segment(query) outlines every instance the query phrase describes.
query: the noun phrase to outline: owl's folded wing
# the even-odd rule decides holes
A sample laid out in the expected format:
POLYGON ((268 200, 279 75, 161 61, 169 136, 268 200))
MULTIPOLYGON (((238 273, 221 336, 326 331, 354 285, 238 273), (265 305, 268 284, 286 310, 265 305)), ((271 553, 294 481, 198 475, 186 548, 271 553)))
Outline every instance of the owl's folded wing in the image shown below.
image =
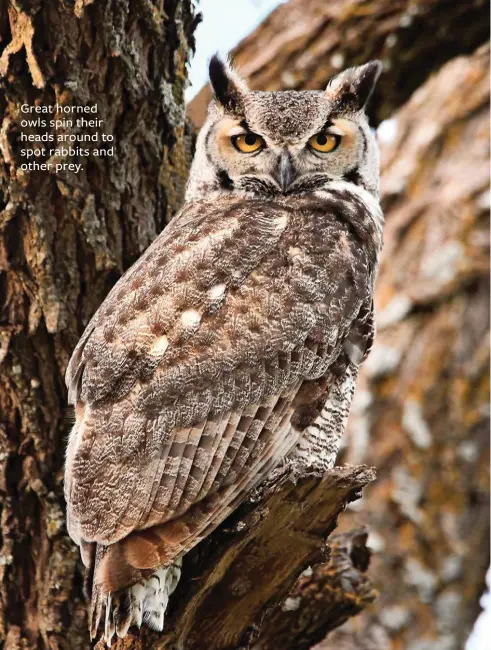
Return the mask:
POLYGON ((300 227, 292 227, 299 216, 291 209, 234 200, 202 218, 198 205, 158 238, 131 270, 120 280, 101 307, 75 351, 67 372, 67 383, 78 415, 68 448, 66 486, 70 535, 76 540, 113 543, 132 532, 174 520, 167 533, 185 549, 194 531, 202 530, 236 499, 241 490, 249 489, 265 469, 295 443, 290 425, 296 395, 303 381, 322 377, 339 354, 353 322, 370 293, 369 271, 362 248, 348 239, 348 229, 338 222, 321 235, 329 238, 326 260, 309 260, 301 246, 300 227))

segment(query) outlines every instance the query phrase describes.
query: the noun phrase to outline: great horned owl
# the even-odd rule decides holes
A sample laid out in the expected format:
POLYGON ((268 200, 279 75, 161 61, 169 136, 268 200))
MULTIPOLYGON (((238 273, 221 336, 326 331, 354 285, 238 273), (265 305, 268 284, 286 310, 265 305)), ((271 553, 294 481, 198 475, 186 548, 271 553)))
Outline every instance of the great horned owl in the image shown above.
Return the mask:
POLYGON ((325 469, 333 465, 354 388, 358 367, 368 352, 373 336, 372 292, 381 247, 383 219, 378 200, 378 152, 364 109, 382 67, 378 61, 347 70, 332 79, 325 91, 253 92, 226 63, 214 57, 209 65, 214 98, 199 136, 183 209, 127 273, 116 284, 87 327, 69 362, 66 379, 76 418, 67 449, 65 486, 69 533, 81 549, 92 599, 91 634, 95 636, 104 608, 106 641, 145 621, 161 630, 168 599, 179 579, 180 558, 221 523, 284 457, 292 456, 325 469))

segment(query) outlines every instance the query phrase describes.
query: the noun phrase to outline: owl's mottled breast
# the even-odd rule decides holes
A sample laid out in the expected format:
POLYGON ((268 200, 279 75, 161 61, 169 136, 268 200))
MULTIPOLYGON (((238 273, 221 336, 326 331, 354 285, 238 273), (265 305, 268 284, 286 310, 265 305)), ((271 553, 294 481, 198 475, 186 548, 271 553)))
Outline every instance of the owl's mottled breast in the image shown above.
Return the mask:
POLYGON ((80 398, 88 403, 125 396, 139 384, 135 400, 160 409, 178 396, 207 387, 221 375, 243 363, 275 353, 278 347, 292 349, 312 334, 333 353, 371 287, 376 263, 373 233, 363 230, 367 211, 356 199, 333 195, 299 197, 282 202, 232 198, 217 206, 203 200, 184 210, 112 290, 87 330, 88 337, 82 339, 69 371, 75 374, 79 362, 83 367, 80 385, 80 398), (145 383, 154 378, 150 392, 146 392, 145 383))

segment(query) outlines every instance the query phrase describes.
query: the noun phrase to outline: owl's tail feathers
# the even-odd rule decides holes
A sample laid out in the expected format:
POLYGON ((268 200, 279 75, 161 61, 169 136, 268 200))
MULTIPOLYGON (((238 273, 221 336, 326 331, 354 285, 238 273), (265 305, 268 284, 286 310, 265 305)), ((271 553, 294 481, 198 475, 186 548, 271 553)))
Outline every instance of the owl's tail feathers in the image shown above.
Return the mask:
MULTIPOLYGON (((90 627, 91 640, 96 637, 100 623, 104 612, 104 638, 107 646, 111 646, 111 641, 115 634, 120 638, 124 638, 131 626, 135 625, 139 628, 143 623, 158 631, 163 631, 164 618, 170 596, 176 588, 181 574, 182 559, 178 558, 171 565, 157 569, 148 577, 142 578, 132 585, 117 592, 105 592, 100 584, 93 584, 91 596, 90 627)), ((98 547, 95 562, 97 567, 98 559, 102 558, 104 551, 98 547)))

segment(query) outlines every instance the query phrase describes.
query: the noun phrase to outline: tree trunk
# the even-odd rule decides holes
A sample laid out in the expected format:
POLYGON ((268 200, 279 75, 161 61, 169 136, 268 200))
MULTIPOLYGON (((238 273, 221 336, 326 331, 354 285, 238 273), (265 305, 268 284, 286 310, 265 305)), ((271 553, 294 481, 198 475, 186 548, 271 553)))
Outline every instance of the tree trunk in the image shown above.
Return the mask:
MULTIPOLYGON (((453 60, 423 86, 394 118, 394 139, 382 148, 382 193, 387 219, 383 256, 376 297, 378 332, 376 343, 362 373, 351 412, 345 451, 340 462, 375 464, 378 478, 368 491, 361 508, 341 520, 342 526, 368 524, 375 552, 370 573, 380 594, 377 606, 352 623, 365 638, 368 628, 383 628, 393 648, 462 650, 478 611, 489 555, 489 50, 487 46, 471 56, 453 60)), ((338 649, 336 637, 324 647, 338 649)))
MULTIPOLYGON (((445 62, 458 55, 472 52, 489 38, 489 8, 486 0, 468 0, 462 3, 451 0, 427 0, 414 2, 407 0, 292 0, 280 6, 250 35, 233 50, 232 56, 240 72, 246 77, 251 88, 261 90, 308 89, 323 89, 329 79, 341 69, 377 58, 384 62, 384 73, 378 83, 370 103, 371 118, 375 124, 390 116, 425 80, 445 62)), ((194 125, 199 128, 205 119, 207 106, 211 98, 210 86, 205 86, 189 105, 188 114, 194 125)))
POLYGON ((89 648, 85 603, 82 594, 78 550, 66 535, 62 491, 62 470, 66 437, 69 429, 63 374, 71 352, 89 319, 121 272, 141 254, 181 203, 188 163, 183 96, 188 54, 193 45, 194 16, 190 0, 157 0, 154 4, 121 0, 18 2, 0 4, 0 364, 0 643, 7 650, 22 648, 89 648), (41 130, 21 127, 22 104, 52 106, 56 103, 66 106, 98 106, 98 118, 105 120, 99 132, 114 135, 115 157, 83 158, 84 169, 77 174, 70 172, 22 171, 20 132, 35 133, 41 130))

